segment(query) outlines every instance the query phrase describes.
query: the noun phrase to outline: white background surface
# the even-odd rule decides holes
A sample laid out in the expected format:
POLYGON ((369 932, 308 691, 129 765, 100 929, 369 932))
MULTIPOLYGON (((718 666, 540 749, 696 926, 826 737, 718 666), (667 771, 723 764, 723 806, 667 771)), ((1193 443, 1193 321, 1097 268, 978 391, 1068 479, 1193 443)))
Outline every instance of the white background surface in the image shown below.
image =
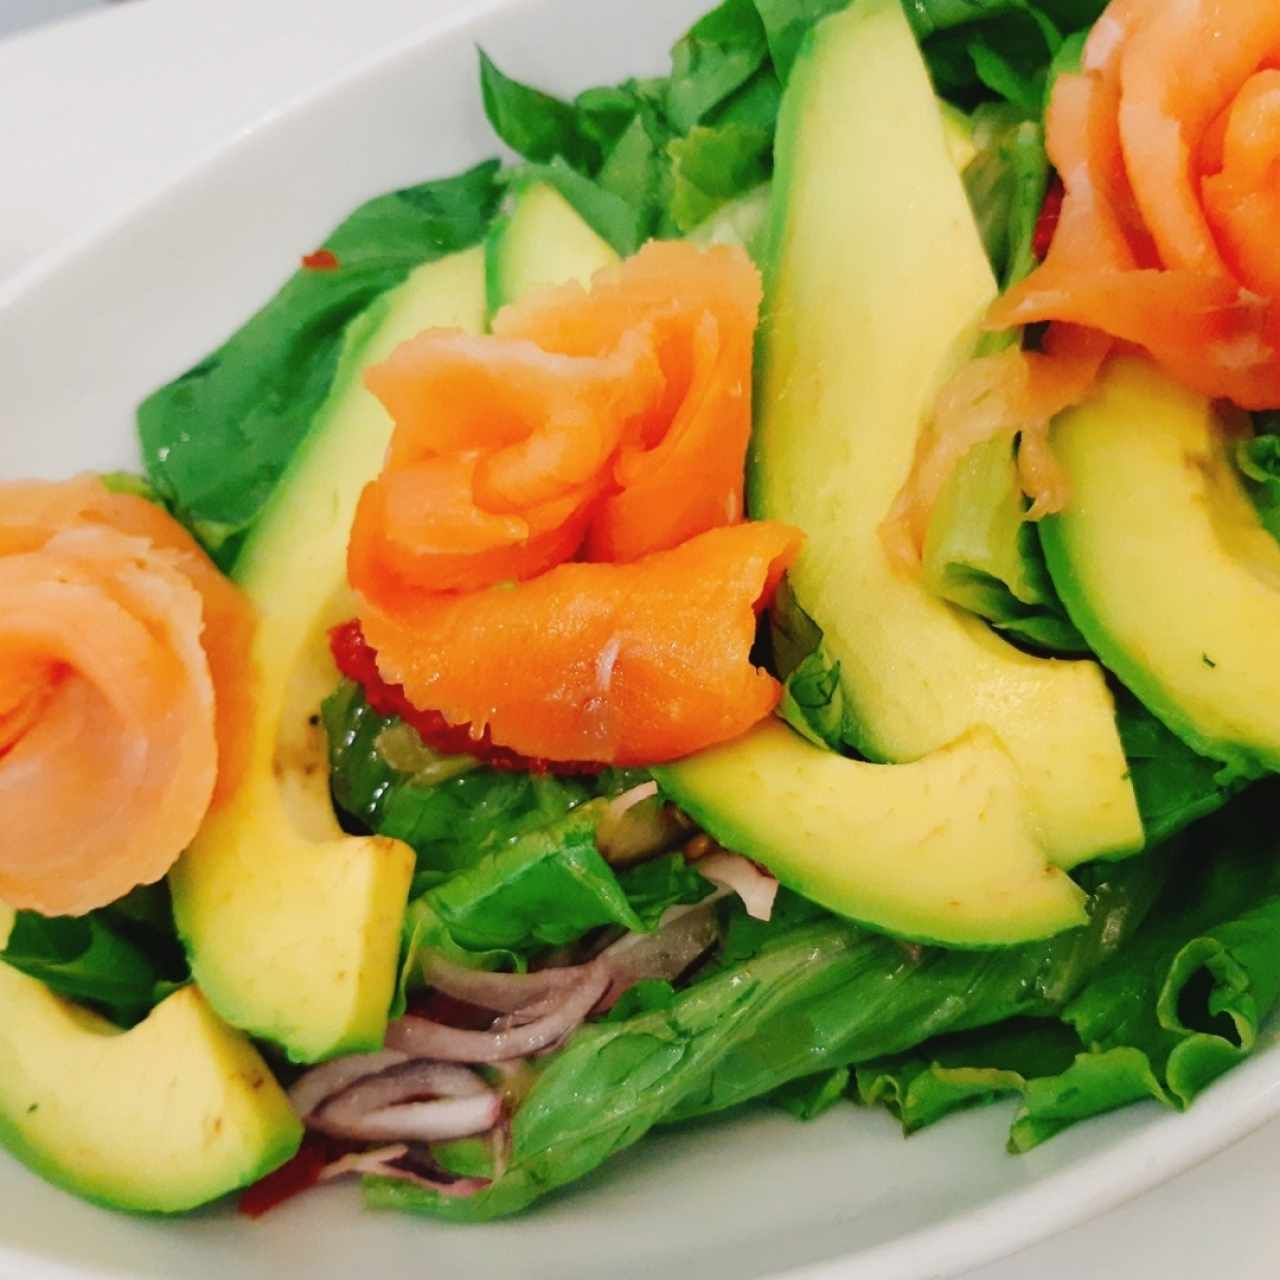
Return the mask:
MULTIPOLYGON (((310 85, 460 8, 484 9, 492 0, 138 0, 0 42, 0 278, 21 272, 105 218, 123 215, 157 185, 195 166, 215 149, 258 127, 310 85)), ((1273 1206, 1280 1194, 1280 1125, 1279 1120, 1190 1173, 1104 1217, 966 1277, 971 1280, 1078 1280, 1083 1277, 1179 1280, 1209 1276, 1235 1280, 1273 1280, 1280 1275, 1280 1230, 1273 1206)), ((100 6, 93 0, 0 0, 0 34, 37 19, 100 6)))

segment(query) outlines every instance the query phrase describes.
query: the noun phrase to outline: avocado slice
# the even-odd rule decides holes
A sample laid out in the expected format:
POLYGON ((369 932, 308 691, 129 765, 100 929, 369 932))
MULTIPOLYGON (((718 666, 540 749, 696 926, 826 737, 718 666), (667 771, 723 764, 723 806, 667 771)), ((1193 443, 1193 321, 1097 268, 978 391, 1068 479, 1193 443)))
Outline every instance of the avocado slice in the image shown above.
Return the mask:
POLYGON ((1210 401, 1173 383, 1146 360, 1126 356, 1110 362, 1092 398, 1055 422, 1051 443, 1071 482, 1072 500, 1062 513, 1043 522, 1040 533, 1050 573, 1071 618, 1103 661, 1172 732, 1201 754, 1220 761, 1237 777, 1248 778, 1280 769, 1280 671, 1274 659, 1274 637, 1280 633, 1280 546, 1263 524, 1232 461, 1230 428, 1210 401))
MULTIPOLYGON (((141 1024, 126 1033, 90 1011, 54 995, 46 986, 0 961, 0 1143, 46 1180, 108 1207, 144 1212, 172 1213, 190 1209, 256 1181, 291 1157, 301 1143, 302 1127, 265 1063, 247 1040, 221 1023, 193 985, 168 996, 141 1024)), ((0 948, 12 925, 13 911, 0 905, 0 948)))
POLYGON ((982 728, 910 765, 878 765, 855 761, 806 742, 779 721, 769 721, 739 740, 653 771, 663 791, 726 846, 762 863, 784 884, 836 912, 904 938, 956 946, 1002 946, 1042 938, 1086 922, 1085 895, 1064 872, 1049 865, 1028 816, 1017 769, 990 732, 982 728))
POLYGON ((488 317, 533 289, 576 281, 586 286, 595 272, 618 261, 618 255, 608 243, 592 229, 558 190, 544 180, 530 179, 513 185, 506 213, 495 222, 485 241, 485 265, 488 317))
POLYGON ((414 863, 410 847, 389 837, 352 837, 341 830, 330 802, 325 738, 318 710, 339 679, 327 648, 327 628, 355 611, 346 584, 346 545, 358 494, 380 468, 392 427, 388 415, 363 385, 362 372, 415 333, 437 325, 480 331, 484 318, 484 254, 479 247, 425 265, 351 326, 332 393, 236 562, 233 574, 260 611, 254 653, 258 683, 250 760, 242 783, 225 803, 210 813, 192 845, 170 874, 175 920, 188 950, 195 979, 215 1009, 229 1022, 279 1046, 295 1061, 308 1062, 381 1045, 395 981, 400 929, 414 863))
POLYGON ((878 529, 909 472, 922 426, 941 382, 973 348, 976 326, 997 288, 952 158, 924 62, 898 0, 861 0, 813 28, 791 74, 780 113, 757 388, 757 416, 748 476, 751 513, 799 525, 809 537, 789 576, 798 604, 822 630, 824 650, 841 687, 846 742, 874 761, 916 761, 983 725, 993 731, 1019 767, 1036 823, 1052 861, 1065 868, 1096 856, 1132 853, 1143 847, 1143 831, 1105 679, 1097 663, 1032 657, 1004 641, 980 620, 935 598, 923 582, 889 563, 878 529))

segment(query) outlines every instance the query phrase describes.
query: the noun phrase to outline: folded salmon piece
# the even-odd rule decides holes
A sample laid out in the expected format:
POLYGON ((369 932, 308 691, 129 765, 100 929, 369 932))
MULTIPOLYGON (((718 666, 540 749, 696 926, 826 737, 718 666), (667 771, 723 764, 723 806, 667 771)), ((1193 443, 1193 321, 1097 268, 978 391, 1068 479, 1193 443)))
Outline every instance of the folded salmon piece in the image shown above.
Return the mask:
POLYGON ((215 795, 229 788, 241 763, 252 684, 248 653, 254 620, 248 605, 175 520, 141 497, 111 492, 95 477, 84 476, 63 483, 23 482, 0 484, 0 826, 19 835, 0 843, 0 900, 47 914, 81 914, 162 877, 191 839, 215 795))
POLYGON ((781 693, 777 681, 750 662, 758 611, 767 604, 802 540, 798 531, 774 523, 746 523, 713 530, 626 565, 569 562, 528 581, 465 594, 425 597, 415 610, 393 615, 366 607, 360 619, 385 681, 402 687, 414 706, 439 710, 448 722, 488 733, 493 742, 530 757, 624 765, 665 762, 740 735, 773 710, 781 693))
POLYGON ((396 423, 383 472, 364 490, 353 526, 348 565, 352 586, 383 608, 403 607, 423 592, 472 590, 506 580, 524 580, 570 558, 627 561, 742 518, 745 456, 750 429, 752 343, 761 290, 758 274, 741 249, 656 242, 594 278, 588 291, 576 284, 542 290, 498 313, 490 336, 431 330, 407 342, 367 374, 367 383, 396 423))

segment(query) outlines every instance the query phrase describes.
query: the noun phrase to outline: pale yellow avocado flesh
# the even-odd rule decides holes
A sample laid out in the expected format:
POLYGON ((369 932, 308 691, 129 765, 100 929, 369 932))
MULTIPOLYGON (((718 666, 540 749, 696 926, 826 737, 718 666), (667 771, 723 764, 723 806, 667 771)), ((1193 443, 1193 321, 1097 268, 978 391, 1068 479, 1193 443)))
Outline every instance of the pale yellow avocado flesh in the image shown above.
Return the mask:
MULTIPOLYGON (((91 1012, 54 995, 43 983, 0 964, 0 1142, 39 1175, 92 1201, 132 1211, 170 1213, 190 1209, 258 1180, 290 1157, 299 1147, 303 1129, 279 1086, 249 1040, 220 1021, 192 985, 166 998, 142 1023, 125 1033, 91 1012)), ((0 919, 0 941, 10 925, 0 919)))
POLYGON ((1000 946, 1042 938, 1086 922, 1085 895, 1063 871, 1049 864, 1028 815, 1017 769, 990 732, 982 729, 909 765, 878 765, 855 761, 810 744, 780 722, 772 720, 741 739, 654 771, 664 791, 726 846, 764 864, 785 885, 839 913, 903 937, 958 946, 1000 946))
POLYGON ((390 418, 364 386, 361 371, 422 330, 440 325, 478 332, 484 324, 484 252, 479 247, 420 267, 351 333, 331 398, 236 564, 234 575, 260 611, 254 653, 257 682, 251 757, 242 786, 207 821, 171 875, 175 917, 200 988, 226 1021, 279 1045, 294 1061, 307 1062, 381 1045, 394 984, 403 911, 414 865, 412 850, 398 840, 344 835, 333 813, 320 704, 339 680, 327 648, 327 628, 355 612, 346 584, 346 547, 358 493, 380 469, 391 430, 390 418))
POLYGON ((1046 556, 1063 602, 1092 647, 1151 710, 1195 749, 1248 775, 1280 768, 1280 668, 1275 659, 1276 636, 1280 636, 1280 546, 1262 524, 1230 459, 1228 429, 1208 400, 1175 384, 1144 359, 1112 360, 1090 401, 1062 416, 1054 426, 1052 445, 1071 482, 1072 501, 1041 530, 1046 556))
POLYGON ((750 478, 751 514, 798 525, 809 537, 789 575, 797 601, 823 630, 827 655, 841 664, 842 693, 855 723, 855 746, 872 760, 915 761, 984 725, 992 730, 1018 765, 1036 824, 1052 860, 1062 867, 1142 848, 1142 827, 1102 669, 1095 663, 1031 657, 1002 640, 980 620, 934 598, 920 580, 890 564, 878 530, 909 472, 917 442, 939 386, 972 349, 976 326, 997 289, 955 168, 923 60, 897 0, 861 0, 819 24, 792 72, 780 119, 750 478))
POLYGON ((516 187, 510 210, 495 223, 486 240, 486 272, 489 315, 537 288, 575 282, 587 287, 595 272, 618 261, 618 255, 609 244, 592 229, 553 186, 539 180, 516 187))

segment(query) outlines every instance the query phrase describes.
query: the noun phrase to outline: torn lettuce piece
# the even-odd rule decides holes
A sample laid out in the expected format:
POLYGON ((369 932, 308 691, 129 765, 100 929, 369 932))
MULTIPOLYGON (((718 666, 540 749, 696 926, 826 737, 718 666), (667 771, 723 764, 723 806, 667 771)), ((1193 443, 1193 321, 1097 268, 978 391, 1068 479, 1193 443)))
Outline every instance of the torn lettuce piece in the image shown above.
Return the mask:
POLYGON ((1198 755, 1121 686, 1114 687, 1117 721, 1149 847, 1158 845, 1198 820, 1222 808, 1244 786, 1244 780, 1225 776, 1221 762, 1198 755))
POLYGON ((783 683, 783 692, 776 713, 801 735, 816 745, 839 751, 857 739, 856 729, 851 723, 851 712, 845 701, 840 680, 840 662, 829 655, 823 646, 821 629, 798 603, 785 577, 768 612, 774 670, 783 683))
POLYGON ((25 909, 16 912, 7 942, 0 950, 0 961, 42 982, 61 996, 96 1007, 119 1026, 130 1027, 143 1019, 157 1003, 189 981, 189 970, 173 922, 166 888, 163 884, 140 887, 115 903, 79 917, 46 917, 25 909))
POLYGON ((1026 502, 1018 481, 1014 443, 1011 435, 1003 434, 972 447, 952 469, 931 512, 923 554, 923 580, 934 594, 988 620, 995 628, 1038 649, 1061 652, 1089 652, 1086 642, 1068 619, 1049 578, 1036 531, 1025 519, 1026 502))
POLYGON ((670 75, 665 94, 666 113, 676 131, 688 132, 750 80, 766 61, 769 51, 765 29, 754 0, 726 0, 696 22, 672 49, 670 75))
MULTIPOLYGON (((1269 431, 1238 443, 1235 454, 1236 465, 1242 476, 1249 496, 1264 526, 1273 537, 1280 538, 1280 434, 1274 434, 1269 431)), ((1262 426, 1280 425, 1272 421, 1273 415, 1257 415, 1262 426)))
POLYGON ((558 157, 578 171, 590 173, 599 165, 601 154, 598 134, 586 127, 582 112, 574 105, 505 75, 482 49, 478 51, 480 88, 485 112, 495 132, 514 151, 534 163, 550 163, 558 157))
POLYGON ((964 186, 989 258, 1003 292, 1028 275, 1037 263, 1034 251, 1035 230, 1047 191, 1049 170, 1043 130, 1033 106, 1029 115, 1005 104, 983 104, 972 113, 974 155, 963 171, 964 186))
MULTIPOLYGON (((473 760, 470 767, 459 770, 454 757, 444 776, 426 767, 408 771, 394 765, 406 763, 404 756, 388 750, 388 736, 399 730, 418 737, 394 717, 382 717, 370 707, 360 686, 344 680, 322 705, 322 716, 328 739, 331 787, 338 809, 361 828, 403 840, 413 848, 418 858, 414 895, 533 831, 559 820, 611 784, 609 779, 574 778, 485 768, 473 760)), ((417 740, 425 761, 435 756, 417 740)))
POLYGON ((772 130, 754 125, 725 123, 712 126, 696 126, 686 136, 672 140, 666 147, 671 165, 672 183, 670 214, 676 229, 682 234, 693 231, 730 201, 766 183, 771 169, 772 130))
MULTIPOLYGON (((446 1197, 406 1184, 374 1179, 365 1184, 372 1204, 462 1220, 486 1220, 517 1212, 550 1190, 578 1179, 658 1125, 674 1123, 762 1097, 796 1081, 901 1051, 936 1036, 1024 1015, 1050 1017, 1125 940, 1141 918, 1163 867, 1158 859, 1138 859, 1113 866, 1095 888, 1089 925, 1043 943, 985 953, 909 947, 840 919, 782 893, 772 922, 746 921, 739 907, 726 907, 730 918, 720 958, 671 1000, 664 993, 629 1018, 587 1024, 541 1066, 534 1086, 512 1117, 509 1158, 503 1175, 471 1198, 446 1197)), ((820 1100, 799 1089, 806 1106, 820 1100)))
POLYGON ((1104 962, 1050 1023, 999 1027, 935 1041, 902 1054, 858 1067, 855 1084, 862 1101, 887 1105, 910 1133, 956 1110, 1009 1095, 1022 1099, 1009 1136, 1010 1150, 1024 1152, 1076 1122, 1144 1098, 1183 1110, 1213 1080, 1247 1056, 1257 1044, 1260 1025, 1280 999, 1280 866, 1274 840, 1257 821, 1277 799, 1271 786, 1267 798, 1254 796, 1197 829, 1174 856, 1163 893, 1132 939, 1104 962))
POLYGON ((852 1073, 851 1068, 844 1066, 792 1081, 768 1095, 769 1102, 801 1120, 811 1120, 826 1112, 845 1097, 849 1088, 852 1073))

